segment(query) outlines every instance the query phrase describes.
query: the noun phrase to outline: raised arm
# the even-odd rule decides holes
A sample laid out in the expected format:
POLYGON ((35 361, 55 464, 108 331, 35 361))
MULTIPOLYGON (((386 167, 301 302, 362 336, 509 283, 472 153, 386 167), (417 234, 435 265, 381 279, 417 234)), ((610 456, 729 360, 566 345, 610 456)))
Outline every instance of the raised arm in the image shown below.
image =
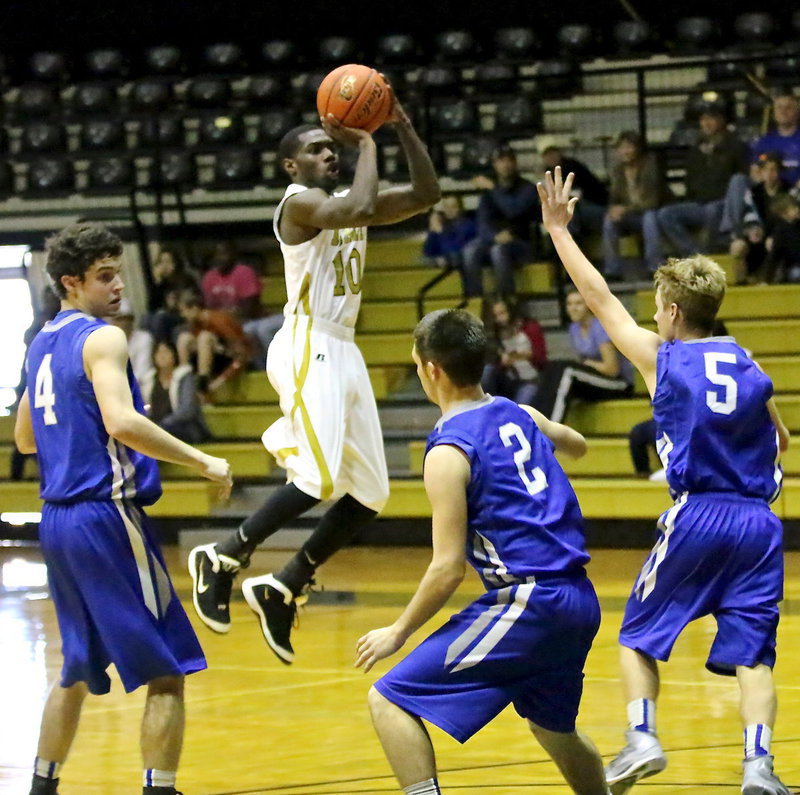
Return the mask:
POLYGON ((377 661, 396 652, 410 636, 442 608, 463 579, 465 571, 465 550, 467 526, 466 489, 470 474, 469 462, 459 450, 449 445, 441 445, 433 448, 425 458, 424 478, 426 491, 432 507, 432 529, 433 551, 432 559, 412 599, 401 615, 392 625, 371 631, 358 640, 356 666, 368 672, 377 661))
POLYGON ((578 198, 569 198, 573 179, 572 173, 563 182, 560 167, 556 166, 554 178, 548 170, 543 183, 537 185, 542 207, 543 222, 552 239, 557 252, 575 286, 594 315, 598 318, 617 349, 632 362, 642 375, 652 397, 655 389, 657 351, 663 340, 655 333, 640 327, 622 304, 610 290, 602 276, 584 255, 567 228, 573 214, 578 198))
POLYGON ((776 428, 779 442, 779 450, 783 453, 788 450, 790 439, 790 433, 780 415, 773 396, 767 403, 767 407, 771 418, 776 428))
POLYGON ((531 406, 521 405, 524 410, 531 416, 541 432, 553 442, 556 450, 564 453, 572 458, 581 458, 587 451, 587 443, 582 434, 568 426, 551 420, 531 406))
POLYGON ((404 109, 393 94, 393 110, 388 123, 393 124, 404 152, 409 168, 411 184, 385 189, 378 193, 375 215, 370 224, 375 225, 384 225, 398 222, 427 210, 439 201, 441 193, 436 173, 426 147, 419 137, 404 109))
POLYGON ((226 460, 210 456, 174 437, 137 411, 134 405, 127 375, 128 350, 124 331, 113 326, 106 326, 91 333, 84 344, 83 357, 85 371, 92 384, 106 431, 123 444, 143 454, 157 459, 187 466, 197 471, 208 479, 222 484, 222 496, 228 496, 232 483, 230 468, 226 460))

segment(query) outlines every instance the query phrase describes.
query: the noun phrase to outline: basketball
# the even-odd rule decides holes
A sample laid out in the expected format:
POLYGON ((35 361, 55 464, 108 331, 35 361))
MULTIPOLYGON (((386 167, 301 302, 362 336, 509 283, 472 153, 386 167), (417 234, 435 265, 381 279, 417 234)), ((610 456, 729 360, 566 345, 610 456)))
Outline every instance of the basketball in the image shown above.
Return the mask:
POLYGON ((339 67, 330 72, 321 83, 317 92, 317 108, 319 115, 323 118, 330 113, 345 126, 357 128, 373 133, 385 122, 391 110, 391 93, 386 82, 380 73, 370 67, 357 64, 347 64, 339 67))

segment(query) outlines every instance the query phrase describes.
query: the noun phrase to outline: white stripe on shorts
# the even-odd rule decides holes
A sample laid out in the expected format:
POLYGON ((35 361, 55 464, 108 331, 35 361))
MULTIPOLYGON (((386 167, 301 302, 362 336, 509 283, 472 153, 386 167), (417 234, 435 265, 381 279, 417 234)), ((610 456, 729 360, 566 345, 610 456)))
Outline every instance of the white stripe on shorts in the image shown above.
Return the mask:
POLYGON ((452 669, 451 673, 473 667, 483 661, 486 657, 500 642, 511 629, 525 608, 536 583, 517 585, 513 603, 497 620, 494 625, 474 648, 452 669))
POLYGON ((688 497, 688 492, 685 492, 667 512, 664 517, 664 533, 653 549, 640 574, 635 585, 634 592, 639 592, 639 600, 643 602, 655 588, 657 575, 657 570, 665 558, 668 549, 669 539, 673 530, 677 514, 686 502, 688 497))
POLYGON ((150 566, 151 557, 146 549, 142 529, 128 514, 122 502, 118 500, 112 500, 114 505, 118 511, 126 529, 134 558, 137 568, 144 601, 147 608, 156 619, 161 618, 171 597, 167 574, 157 559, 153 557, 152 560, 155 578, 151 575, 150 566), (159 599, 161 608, 159 609, 159 599))
POLYGON ((497 590, 498 603, 492 606, 478 616, 468 628, 449 645, 445 661, 446 666, 450 665, 455 659, 465 651, 468 647, 495 618, 507 607, 511 593, 510 587, 497 590))
POLYGON ((110 460, 112 472, 111 497, 112 500, 120 499, 123 495, 124 479, 123 469, 117 454, 117 447, 116 440, 109 435, 107 445, 107 450, 110 460))

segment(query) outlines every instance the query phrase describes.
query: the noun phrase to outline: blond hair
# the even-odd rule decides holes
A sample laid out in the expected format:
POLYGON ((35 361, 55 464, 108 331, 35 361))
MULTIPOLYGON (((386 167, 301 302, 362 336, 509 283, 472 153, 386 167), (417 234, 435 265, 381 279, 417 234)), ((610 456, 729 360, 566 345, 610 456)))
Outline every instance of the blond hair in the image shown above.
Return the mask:
POLYGON ((711 331, 717 314, 725 294, 726 284, 726 274, 718 263, 706 256, 698 254, 687 258, 671 258, 654 273, 655 290, 660 291, 663 303, 667 306, 674 303, 680 308, 686 325, 691 329, 707 333, 711 331))

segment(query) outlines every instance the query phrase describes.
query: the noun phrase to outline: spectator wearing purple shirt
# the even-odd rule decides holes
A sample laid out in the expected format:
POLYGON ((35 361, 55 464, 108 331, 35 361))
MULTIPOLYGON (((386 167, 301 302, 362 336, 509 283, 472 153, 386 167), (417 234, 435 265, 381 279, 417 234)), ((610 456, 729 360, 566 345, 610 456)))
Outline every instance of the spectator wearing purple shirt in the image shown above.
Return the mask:
POLYGON ((515 153, 509 146, 501 146, 494 152, 492 163, 496 177, 495 185, 481 196, 478 208, 478 237, 464 248, 464 290, 467 297, 482 296, 482 267, 490 263, 494 271, 497 297, 507 298, 515 295, 514 268, 530 259, 533 255, 532 236, 541 216, 538 194, 534 184, 520 176, 515 153))
POLYGON ((589 401, 596 401, 627 397, 633 393, 633 370, 631 364, 614 347, 599 321, 594 317, 577 291, 573 290, 566 297, 566 310, 571 322, 569 328, 570 342, 578 360, 550 360, 541 375, 534 406, 552 421, 563 422, 570 402, 575 397, 589 401))

